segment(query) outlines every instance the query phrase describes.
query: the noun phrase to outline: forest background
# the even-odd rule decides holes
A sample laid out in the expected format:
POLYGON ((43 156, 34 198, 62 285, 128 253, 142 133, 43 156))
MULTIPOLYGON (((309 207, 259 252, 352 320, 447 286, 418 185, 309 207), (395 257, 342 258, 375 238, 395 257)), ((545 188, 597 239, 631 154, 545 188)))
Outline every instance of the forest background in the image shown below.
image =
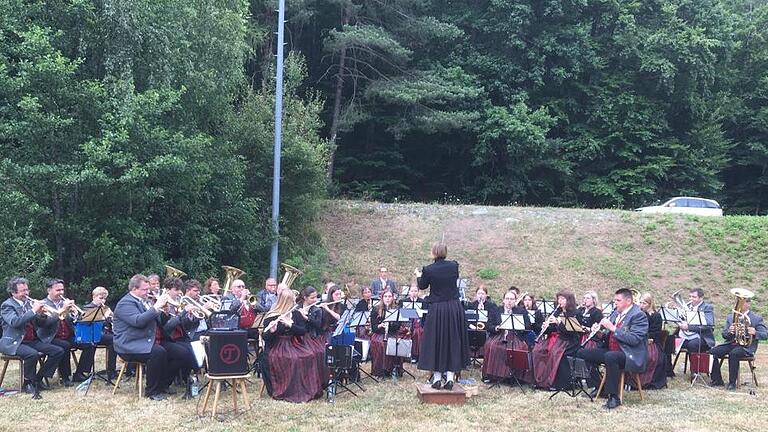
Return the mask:
MULTIPOLYGON (((678 194, 718 198, 728 214, 766 215, 768 203, 768 2, 757 0, 288 0, 281 225, 281 258, 308 270, 306 283, 317 283, 328 273, 327 252, 315 224, 327 198, 466 204, 544 206, 630 209, 678 194)), ((45 277, 63 277, 81 297, 95 285, 122 286, 132 273, 159 271, 168 262, 203 280, 227 263, 247 270, 252 285, 261 285, 268 263, 271 203, 276 5, 274 1, 0 0, 0 239, 4 252, 0 275, 24 274, 38 287, 45 277)))

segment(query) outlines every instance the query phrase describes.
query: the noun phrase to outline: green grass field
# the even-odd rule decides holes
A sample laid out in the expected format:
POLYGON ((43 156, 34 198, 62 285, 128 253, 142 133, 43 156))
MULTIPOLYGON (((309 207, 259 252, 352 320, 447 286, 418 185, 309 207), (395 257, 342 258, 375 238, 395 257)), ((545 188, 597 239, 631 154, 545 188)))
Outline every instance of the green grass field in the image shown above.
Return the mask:
MULTIPOLYGON (((756 217, 699 218, 646 216, 624 211, 425 205, 391 205, 346 201, 328 202, 318 225, 327 262, 308 264, 307 273, 326 276, 340 283, 366 284, 375 276, 375 269, 384 264, 400 282, 409 282, 413 268, 428 264, 429 245, 444 236, 449 245, 449 256, 460 261, 463 276, 471 278, 472 285, 486 284, 497 301, 506 287, 513 284, 538 295, 552 296, 559 288, 574 288, 579 299, 584 290, 596 289, 604 300, 617 287, 629 286, 654 293, 663 304, 675 290, 699 286, 706 290, 708 301, 715 303, 719 325, 735 302, 728 289, 739 286, 756 292, 755 308, 764 314, 768 311, 764 297, 768 286, 768 219, 756 217)), ((446 428, 453 430, 510 430, 514 429, 607 431, 629 429, 669 431, 756 431, 768 428, 768 399, 760 386, 752 396, 745 387, 735 392, 688 385, 678 364, 678 377, 670 382, 670 389, 646 392, 647 400, 640 402, 637 393, 628 393, 624 406, 610 413, 584 398, 572 399, 562 394, 549 402, 549 393, 506 387, 490 389, 480 383, 480 393, 460 408, 419 404, 412 379, 374 384, 365 382, 366 392, 357 398, 341 394, 333 405, 320 400, 305 404, 290 404, 257 397, 261 382, 255 378, 250 386, 251 410, 236 417, 225 412, 218 420, 196 417, 196 403, 179 400, 180 394, 165 402, 137 401, 129 383, 114 396, 103 383, 95 383, 87 397, 75 395, 74 390, 59 388, 43 393, 43 401, 31 401, 29 395, 0 397, 0 430, 57 431, 61 430, 138 431, 175 430, 235 431, 250 430, 347 430, 401 431, 446 428)), ((758 352, 758 380, 768 385, 768 348, 758 352)), ((16 385, 17 365, 10 365, 4 386, 16 385)), ((231 411, 231 397, 225 392, 220 406, 231 411)), ((479 381, 479 371, 471 370, 465 374, 479 381)), ((748 377, 743 368, 742 382, 748 377)))

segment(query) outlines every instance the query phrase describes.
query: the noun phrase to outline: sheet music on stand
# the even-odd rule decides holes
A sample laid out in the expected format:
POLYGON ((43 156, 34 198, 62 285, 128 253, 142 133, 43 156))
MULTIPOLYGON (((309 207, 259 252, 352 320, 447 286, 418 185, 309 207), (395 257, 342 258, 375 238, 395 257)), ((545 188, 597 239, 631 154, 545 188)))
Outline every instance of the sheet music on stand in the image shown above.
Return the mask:
POLYGON ((679 323, 681 320, 679 315, 679 311, 678 309, 662 307, 659 311, 662 317, 664 324, 671 323, 679 323))
POLYGON ((364 326, 369 323, 370 319, 370 312, 366 311, 355 311, 348 309, 344 314, 351 313, 350 322, 350 327, 357 327, 364 326))
POLYGON ((569 317, 564 320, 565 329, 570 332, 574 332, 583 333, 585 332, 581 324, 576 317, 569 317))
POLYGON ((343 313, 338 322, 337 326, 332 335, 332 337, 336 337, 341 335, 345 327, 349 324, 353 314, 352 310, 348 310, 343 313))
POLYGON ((615 309, 615 306, 613 302, 609 302, 609 303, 604 304, 602 309, 603 317, 608 317, 612 314, 615 309))
POLYGON ((343 303, 346 307, 348 309, 355 309, 355 308, 358 302, 359 304, 360 299, 358 298, 359 299, 346 298, 343 303))
POLYGON ((385 317, 383 322, 399 322, 403 323, 408 322, 412 319, 417 319, 418 315, 415 309, 409 309, 401 308, 399 309, 391 309, 385 311, 385 317))
MULTIPOLYGON (((706 352, 698 351, 696 352, 690 352, 691 360, 691 371, 693 374, 691 380, 691 387, 693 387, 700 377, 704 381, 702 377, 701 365, 699 365, 701 354, 707 354, 707 367, 705 373, 709 373, 709 367, 711 364, 711 356, 706 352), (694 360, 697 364, 694 373, 694 360)), ((687 322, 689 327, 694 326, 707 327, 714 326, 707 323, 705 317, 699 309, 692 311, 686 311, 685 321, 687 322)), ((694 331, 701 339, 701 330, 694 331)), ((705 381, 701 384, 707 385, 705 381)))
POLYGON ((263 324, 264 319, 266 315, 266 313, 257 313, 251 328, 260 328, 263 324))
POLYGON ((471 309, 465 311, 466 321, 472 323, 476 324, 479 322, 488 322, 488 310, 479 310, 471 309))
POLYGON ((545 317, 551 314, 555 309, 554 301, 548 301, 544 299, 542 299, 538 304, 538 310, 540 310, 545 317))
POLYGON ((466 292, 470 285, 470 282, 468 278, 460 278, 458 279, 457 280, 457 286, 459 290, 459 299, 462 303, 467 301, 466 296, 466 292))
POLYGON ((527 330, 525 323, 524 315, 520 314, 501 314, 501 324, 496 328, 502 330, 519 331, 523 331, 527 330))
POLYGON ((423 318, 424 314, 428 313, 428 309, 424 307, 426 305, 421 301, 404 301, 402 307, 404 309, 410 309, 415 310, 418 315, 418 318, 423 318))

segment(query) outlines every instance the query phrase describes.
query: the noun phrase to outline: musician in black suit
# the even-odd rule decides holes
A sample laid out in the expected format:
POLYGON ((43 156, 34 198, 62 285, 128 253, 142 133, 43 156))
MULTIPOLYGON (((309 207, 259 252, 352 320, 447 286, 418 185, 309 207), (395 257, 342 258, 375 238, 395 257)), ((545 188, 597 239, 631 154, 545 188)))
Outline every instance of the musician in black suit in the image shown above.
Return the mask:
POLYGON ((747 333, 752 336, 752 342, 747 346, 740 345, 736 339, 736 328, 734 325, 733 314, 729 314, 726 319, 726 323, 722 333, 725 343, 716 346, 708 352, 715 358, 711 373, 711 385, 716 386, 723 386, 723 381, 719 363, 717 360, 728 356, 729 372, 729 383, 727 387, 728 390, 735 390, 737 386, 737 382, 739 374, 740 359, 747 357, 754 357, 758 346, 759 340, 764 340, 768 339, 768 331, 762 317, 754 312, 750 310, 751 298, 744 299, 746 309, 743 313, 749 318, 749 323, 746 329, 747 333))
MULTIPOLYGON (((188 304, 178 307, 169 304, 169 316, 162 328, 162 339, 160 343, 167 353, 168 363, 166 367, 166 381, 163 385, 163 389, 169 387, 176 376, 180 375, 185 387, 185 392, 181 399, 187 400, 192 398, 190 373, 198 369, 196 358, 190 342, 189 333, 198 327, 200 320, 192 315, 193 305, 188 304)), ((163 286, 170 298, 178 304, 181 300, 184 283, 179 277, 166 277, 163 282, 163 286)))
POLYGON ((2 338, 0 338, 0 353, 11 356, 20 356, 23 360, 23 364, 25 381, 23 390, 28 393, 33 394, 33 399, 41 399, 39 392, 43 386, 42 379, 52 377, 62 357, 69 354, 60 347, 49 343, 42 342, 36 334, 35 327, 46 322, 44 302, 28 302, 29 289, 27 279, 19 277, 12 277, 8 284, 7 291, 10 296, 0 307, 0 315, 2 323, 2 338), (47 357, 39 371, 35 371, 41 354, 47 357))
POLYGON ((398 294, 396 284, 394 280, 388 278, 388 271, 386 267, 381 267, 379 270, 379 277, 375 279, 371 282, 371 287, 373 296, 380 298, 383 293, 383 291, 387 290, 391 291, 397 298, 398 294))
MULTIPOLYGON (((648 331, 648 317, 633 301, 632 292, 628 289, 619 289, 615 294, 614 299, 615 309, 609 318, 603 318, 600 323, 595 325, 592 329, 603 328, 609 332, 602 347, 585 349, 578 352, 577 356, 583 358, 595 371, 598 364, 605 364, 605 382, 604 391, 609 396, 604 408, 611 409, 618 407, 621 403, 618 397, 619 391, 618 387, 620 370, 640 373, 644 371, 647 365, 648 349, 647 345, 648 331)), ((596 386, 597 382, 593 374, 590 384, 596 386)))
MULTIPOLYGON (((63 280, 54 278, 47 281, 46 286, 48 295, 42 301, 53 309, 64 311, 63 318, 59 315, 47 318, 46 322, 38 326, 37 330, 37 334, 40 340, 46 343, 51 343, 61 347, 67 354, 60 359, 58 369, 60 380, 63 385, 68 387, 72 385, 70 378, 72 373, 69 353, 71 348, 75 346, 74 339, 74 321, 70 314, 73 310, 74 300, 64 300, 64 285, 63 280)), ((77 370, 78 375, 82 375, 82 370, 77 370)))
POLYGON ((434 263, 423 268, 421 272, 415 271, 418 287, 422 290, 430 288, 430 294, 425 300, 429 305, 429 318, 425 324, 418 362, 418 369, 432 371, 432 387, 436 389, 443 388, 449 390, 453 388, 455 373, 465 368, 469 361, 469 346, 465 314, 459 298, 457 282, 459 275, 459 266, 457 262, 446 260, 447 248, 445 244, 439 243, 432 246, 431 253, 434 263), (443 384, 443 374, 445 374, 445 381, 443 384))
MULTIPOLYGON (((713 305, 704 302, 704 291, 700 288, 694 288, 689 291, 689 301, 686 305, 685 309, 679 311, 683 320, 679 325, 678 336, 684 339, 680 348, 686 350, 690 353, 703 353, 715 346, 714 331, 714 324, 715 318, 713 305), (687 312, 698 312, 701 316, 703 320, 703 325, 689 325, 685 320, 687 312)), ((671 359, 672 354, 675 350, 674 337, 668 339, 665 349, 667 356, 667 376, 674 376, 671 359)))
POLYGON ((148 278, 138 273, 131 278, 128 285, 129 293, 122 297, 115 308, 113 320, 114 338, 114 347, 119 356, 126 361, 138 361, 146 363, 146 396, 152 400, 158 401, 167 399, 163 393, 168 390, 162 386, 169 381, 166 371, 168 363, 168 355, 165 349, 160 345, 155 343, 157 334, 159 329, 168 318, 162 311, 167 305, 167 296, 158 296, 156 302, 150 306, 147 300, 147 295, 150 287, 148 278))

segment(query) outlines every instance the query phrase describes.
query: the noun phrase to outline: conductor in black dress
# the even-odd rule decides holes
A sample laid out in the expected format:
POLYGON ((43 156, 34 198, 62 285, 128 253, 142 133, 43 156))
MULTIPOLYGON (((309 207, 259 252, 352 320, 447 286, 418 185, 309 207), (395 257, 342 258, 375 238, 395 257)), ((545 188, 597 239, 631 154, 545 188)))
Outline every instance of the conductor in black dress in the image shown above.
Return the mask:
POLYGON ((430 294, 424 300, 429 306, 429 315, 425 325, 418 363, 418 369, 432 372, 432 388, 451 390, 454 384, 455 372, 462 370, 469 362, 469 345, 464 310, 459 300, 459 291, 457 285, 459 275, 458 262, 446 260, 448 246, 439 242, 430 249, 434 263, 423 268, 421 272, 415 270, 419 290, 430 288, 430 294))

